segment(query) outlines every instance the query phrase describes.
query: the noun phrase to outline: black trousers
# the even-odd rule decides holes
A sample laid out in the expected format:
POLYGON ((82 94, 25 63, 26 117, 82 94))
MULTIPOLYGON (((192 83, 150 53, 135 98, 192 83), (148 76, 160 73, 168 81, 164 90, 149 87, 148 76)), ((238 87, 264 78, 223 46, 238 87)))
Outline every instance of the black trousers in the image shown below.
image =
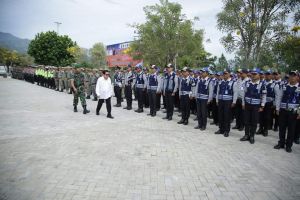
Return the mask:
POLYGON ((235 111, 236 125, 237 128, 243 128, 244 126, 244 111, 242 107, 242 99, 237 99, 235 107, 235 111))
POLYGON ((156 114, 157 99, 156 90, 148 90, 149 105, 150 107, 150 114, 156 114))
POLYGON ((276 113, 275 111, 273 115, 274 119, 274 129, 278 128, 279 126, 279 117, 276 113))
POLYGON ((197 99, 197 110, 198 126, 201 128, 206 128, 207 122, 208 107, 206 106, 208 106, 207 102, 209 101, 207 100, 201 99, 197 99))
POLYGON ((213 98, 211 105, 212 103, 212 113, 213 121, 216 125, 217 124, 219 123, 218 116, 218 106, 216 102, 216 98, 213 98))
POLYGON ((173 116, 174 108, 174 102, 175 96, 172 96, 172 92, 166 91, 165 94, 166 101, 166 105, 167 117, 171 117, 173 116))
POLYGON ((125 95, 127 106, 128 108, 132 108, 132 92, 131 85, 125 85, 125 95))
POLYGON ((184 120, 188 120, 190 115, 190 100, 189 95, 180 95, 180 104, 182 115, 182 119, 184 120))
POLYGON ((271 125, 272 118, 273 112, 273 102, 267 102, 265 105, 263 112, 261 112, 259 118, 260 116, 260 127, 258 127, 264 130, 269 130, 269 129, 271 125))
POLYGON ((297 114, 292 111, 288 111, 284 109, 280 109, 279 116, 279 144, 283 146, 285 143, 286 145, 286 147, 292 147, 294 139, 294 135, 297 121, 297 114), (287 131, 287 139, 286 136, 286 129, 287 131))
POLYGON ((147 90, 145 90, 144 93, 144 104, 145 108, 148 108, 149 106, 149 95, 147 90))
POLYGON ((177 91, 176 93, 175 91, 174 103, 174 107, 178 108, 180 110, 181 109, 180 105, 181 107, 180 100, 179 91, 177 91))
POLYGON ((118 105, 121 104, 121 96, 122 88, 118 86, 114 86, 114 90, 115 96, 117 100, 117 103, 118 105))
POLYGON ((190 102, 190 109, 193 114, 197 113, 197 106, 196 99, 191 99, 190 102))
POLYGON ((110 113, 111 115, 111 98, 107 98, 109 99, 99 99, 98 102, 96 110, 96 112, 99 112, 102 106, 102 105, 104 102, 105 100, 107 111, 108 116, 110 113))
POLYGON ((297 119, 296 126, 294 133, 294 141, 299 140, 300 134, 300 119, 297 119))
POLYGON ((144 89, 142 88, 136 88, 136 95, 137 95, 136 97, 138 101, 138 107, 139 109, 143 109, 144 101, 144 95, 145 97, 144 93, 144 89))
POLYGON ((228 132, 230 132, 231 117, 231 113, 232 109, 231 110, 232 101, 230 100, 227 101, 223 100, 219 100, 218 104, 218 108, 219 124, 219 128, 221 133, 228 132))
POLYGON ((246 103, 244 112, 245 126, 245 135, 249 135, 254 137, 257 127, 257 125, 259 121, 259 111, 260 105, 253 105, 247 104, 246 103))
POLYGON ((156 94, 156 109, 159 110, 160 110, 161 106, 161 94, 159 93, 160 94, 156 94))

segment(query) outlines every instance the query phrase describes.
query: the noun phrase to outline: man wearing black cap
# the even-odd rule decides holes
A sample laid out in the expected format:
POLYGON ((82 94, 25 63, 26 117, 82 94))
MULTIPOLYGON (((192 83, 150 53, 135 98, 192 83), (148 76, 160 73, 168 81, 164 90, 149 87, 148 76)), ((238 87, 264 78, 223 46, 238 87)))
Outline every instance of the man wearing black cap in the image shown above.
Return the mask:
POLYGON ((127 71, 125 75, 125 81, 124 79, 125 85, 125 95, 127 106, 123 108, 129 110, 133 109, 132 108, 132 86, 134 78, 134 74, 133 74, 131 65, 129 64, 127 67, 127 71))
POLYGON ((294 140, 294 136, 297 119, 300 119, 300 89, 297 76, 297 71, 291 71, 289 74, 289 79, 287 84, 282 85, 280 92, 280 94, 276 100, 276 111, 279 116, 279 140, 278 144, 274 148, 276 149, 285 148, 288 153, 292 152, 292 147, 294 140), (286 131, 288 131, 287 138, 286 137, 286 131))
POLYGON ((244 109, 245 129, 245 135, 239 140, 244 141, 249 141, 251 145, 255 143, 254 137, 256 132, 258 120, 259 120, 259 112, 262 112, 264 108, 266 100, 266 90, 265 86, 260 79, 259 72, 261 71, 257 68, 254 68, 251 72, 251 81, 247 82, 245 87, 244 90, 243 100, 242 104, 244 109))
POLYGON ((235 81, 232 80, 230 76, 230 71, 225 69, 223 73, 223 78, 224 78, 219 85, 217 92, 217 96, 216 100, 218 105, 219 123, 219 130, 214 134, 223 134, 225 138, 229 136, 231 120, 231 108, 235 105, 237 98, 237 90, 235 81))
POLYGON ((166 98, 166 117, 162 118, 165 119, 172 120, 173 113, 174 109, 174 100, 175 94, 178 88, 178 78, 176 74, 173 72, 174 68, 172 64, 168 64, 167 67, 167 73, 164 79, 163 88, 164 88, 163 91, 164 95, 166 98))
POLYGON ((114 90, 115 96, 117 100, 117 104, 113 106, 117 107, 121 107, 122 91, 122 74, 120 70, 121 68, 118 66, 116 66, 116 69, 114 77, 114 90))

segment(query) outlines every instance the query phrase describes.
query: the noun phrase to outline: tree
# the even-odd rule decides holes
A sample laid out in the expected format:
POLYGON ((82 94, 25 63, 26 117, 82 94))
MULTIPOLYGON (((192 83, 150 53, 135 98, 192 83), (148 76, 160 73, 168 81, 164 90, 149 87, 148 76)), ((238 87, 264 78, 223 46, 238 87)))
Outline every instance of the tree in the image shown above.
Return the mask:
POLYGON ((216 68, 218 70, 224 70, 222 69, 228 68, 228 63, 226 58, 222 52, 220 59, 219 57, 218 62, 216 68))
POLYGON ((75 60, 75 56, 70 53, 70 48, 77 46, 75 41, 74 43, 68 36, 61 36, 56 33, 57 32, 51 31, 50 31, 43 33, 44 32, 38 33, 35 37, 35 39, 30 42, 28 50, 28 54, 34 57, 36 63, 38 64, 58 66, 66 66, 72 64, 75 60))
POLYGON ((99 42, 99 43, 94 44, 90 51, 91 53, 91 59, 93 67, 97 67, 102 66, 102 67, 106 65, 106 49, 103 43, 99 42))
POLYGON ((13 51, 0 47, 0 64, 3 64, 7 66, 19 65, 24 66, 33 65, 34 63, 33 58, 27 54, 21 54, 16 51, 13 51))
POLYGON ((206 53, 203 46, 203 30, 197 30, 193 29, 193 20, 187 19, 185 15, 181 13, 182 8, 180 4, 176 3, 172 3, 167 0, 160 0, 160 4, 156 4, 152 6, 147 6, 143 8, 146 16, 146 23, 142 24, 136 24, 132 25, 138 35, 137 39, 131 45, 131 55, 136 59, 143 59, 146 64, 154 63, 157 65, 165 66, 169 62, 175 63, 175 59, 180 66, 186 65, 191 66, 197 66, 201 63, 201 59, 206 58, 206 53))
POLYGON ((223 0, 224 6, 222 11, 217 14, 217 18, 218 28, 223 32, 227 33, 227 35, 223 37, 221 41, 228 52, 236 52, 241 58, 246 67, 250 67, 257 66, 260 55, 262 52, 262 47, 265 46, 272 45, 273 42, 287 33, 287 27, 286 23, 287 14, 291 12, 290 6, 288 6, 289 0, 223 0))
POLYGON ((295 35, 289 35, 280 42, 279 42, 275 45, 274 50, 277 54, 280 62, 284 67, 281 66, 283 71, 294 70, 298 69, 299 71, 300 63, 300 37, 295 35))

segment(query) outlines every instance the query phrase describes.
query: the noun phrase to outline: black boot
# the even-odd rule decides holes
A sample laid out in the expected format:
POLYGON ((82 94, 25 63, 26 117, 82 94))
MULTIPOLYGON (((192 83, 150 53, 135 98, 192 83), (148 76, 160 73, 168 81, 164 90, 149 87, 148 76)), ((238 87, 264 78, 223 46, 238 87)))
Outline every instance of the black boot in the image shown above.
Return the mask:
POLYGON ((78 112, 77 107, 78 106, 74 105, 74 109, 73 110, 74 112, 78 112))
POLYGON ((256 129, 255 131, 256 128, 255 127, 251 127, 250 132, 250 136, 249 140, 250 144, 254 144, 255 142, 254 137, 255 133, 256 129))
POLYGON ((177 124, 183 124, 185 120, 181 119, 178 123, 177 121, 177 124))
POLYGON ((183 124, 186 125, 188 125, 188 119, 184 120, 183 124))
POLYGON ((84 106, 83 107, 84 111, 83 109, 83 114, 86 114, 90 112, 91 111, 87 110, 86 105, 84 106))
POLYGON ((263 133, 263 128, 261 127, 259 127, 259 130, 255 133, 258 135, 264 134, 263 133))
POLYGON ((249 140, 250 128, 251 127, 245 126, 245 135, 239 140, 242 141, 248 141, 249 140))
POLYGON ((107 118, 114 119, 114 118, 111 114, 110 112, 108 115, 107 113, 107 118))
POLYGON ((264 137, 267 137, 268 135, 268 129, 264 129, 263 134, 264 137))
POLYGON ((90 95, 89 94, 86 98, 86 99, 90 99, 90 95))

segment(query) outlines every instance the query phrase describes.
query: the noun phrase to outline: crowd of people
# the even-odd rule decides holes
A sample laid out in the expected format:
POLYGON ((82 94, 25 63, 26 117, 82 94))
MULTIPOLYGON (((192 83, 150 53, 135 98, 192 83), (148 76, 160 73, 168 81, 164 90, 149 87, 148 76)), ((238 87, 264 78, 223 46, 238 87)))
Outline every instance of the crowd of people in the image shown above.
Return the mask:
POLYGON ((273 148, 278 149, 284 148, 288 152, 292 152, 293 143, 299 144, 300 126, 300 74, 296 71, 291 71, 283 76, 280 72, 271 70, 263 71, 257 68, 251 69, 239 69, 233 72, 228 69, 220 72, 214 72, 208 67, 198 70, 192 70, 185 66, 182 70, 174 70, 173 64, 168 64, 162 71, 155 65, 146 68, 139 64, 134 67, 130 65, 123 69, 117 66, 111 80, 109 70, 63 67, 59 68, 53 67, 23 68, 23 78, 27 81, 62 92, 65 90, 67 93, 74 94, 73 105, 76 113, 79 98, 85 115, 90 112, 87 108, 86 99, 98 100, 96 111, 98 116, 103 103, 106 103, 108 118, 114 118, 111 114, 111 98, 114 94, 116 98, 116 107, 121 107, 125 99, 126 103, 125 110, 132 110, 132 100, 138 101, 138 107, 135 112, 140 113, 144 112, 144 108, 150 108, 149 116, 154 117, 159 110, 163 110, 166 115, 163 119, 171 121, 174 113, 174 107, 180 114, 181 119, 178 124, 188 125, 191 113, 197 117, 193 120, 198 122, 195 128, 201 131, 207 130, 208 117, 212 119, 211 125, 215 125, 220 129, 214 133, 228 137, 235 118, 235 125, 232 129, 244 132, 244 136, 239 140, 255 143, 255 135, 268 136, 268 130, 279 131, 279 141, 273 148))

